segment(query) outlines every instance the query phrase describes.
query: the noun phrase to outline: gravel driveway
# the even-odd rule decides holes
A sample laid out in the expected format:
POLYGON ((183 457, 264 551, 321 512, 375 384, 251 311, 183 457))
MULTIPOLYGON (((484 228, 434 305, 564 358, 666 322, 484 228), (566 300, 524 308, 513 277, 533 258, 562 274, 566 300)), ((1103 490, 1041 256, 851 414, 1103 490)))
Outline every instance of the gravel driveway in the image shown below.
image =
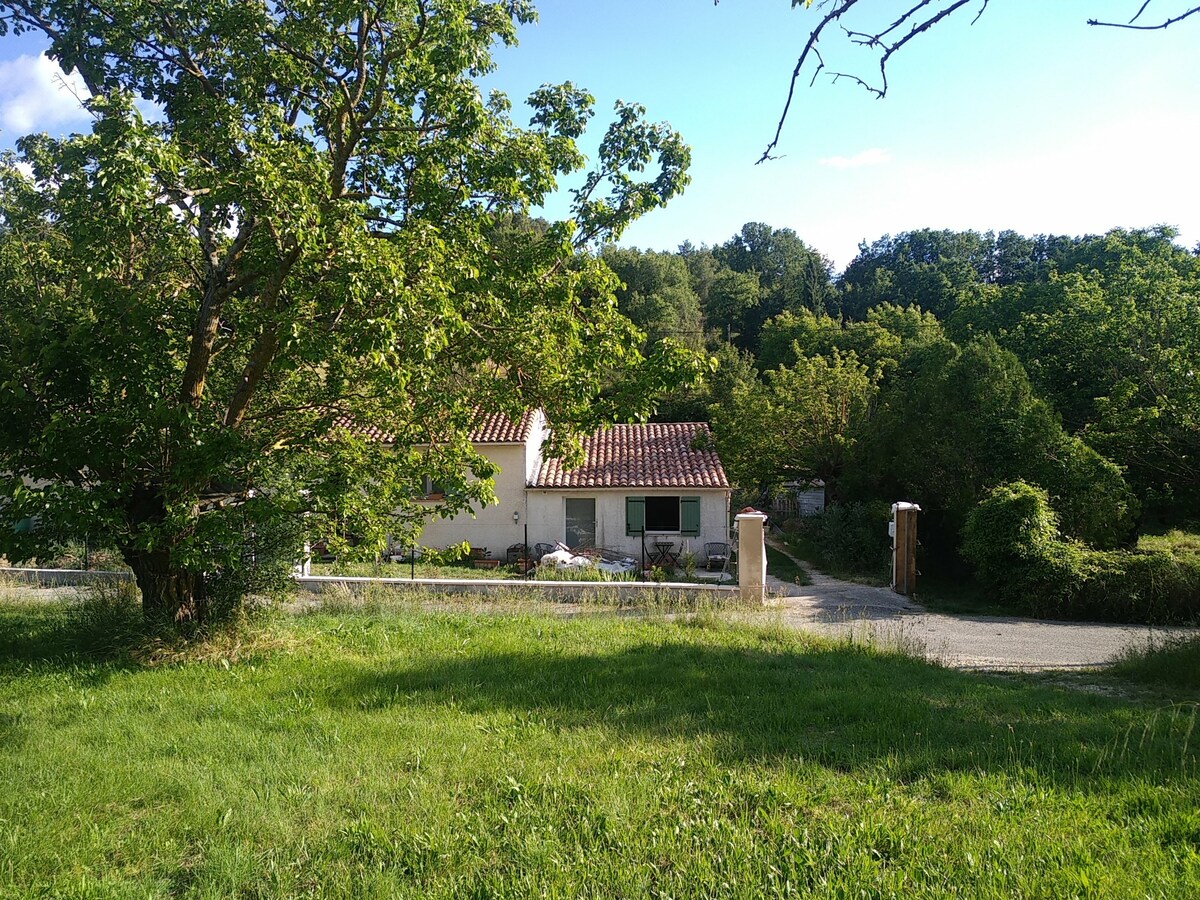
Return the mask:
POLYGON ((768 576, 769 590, 775 597, 772 603, 788 626, 836 636, 867 633, 881 641, 924 652, 929 659, 959 668, 1003 670, 1079 669, 1100 666, 1113 660, 1124 649, 1176 634, 1198 634, 1200 629, 1048 621, 1011 617, 949 615, 934 613, 887 588, 866 586, 829 578, 797 560, 809 573, 814 584, 802 587, 768 576))

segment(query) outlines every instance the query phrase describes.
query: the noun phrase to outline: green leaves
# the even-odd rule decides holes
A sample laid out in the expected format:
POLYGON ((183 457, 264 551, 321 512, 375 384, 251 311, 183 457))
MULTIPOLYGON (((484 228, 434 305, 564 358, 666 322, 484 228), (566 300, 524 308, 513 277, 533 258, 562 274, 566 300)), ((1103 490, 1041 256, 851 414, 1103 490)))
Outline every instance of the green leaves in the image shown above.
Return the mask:
POLYGON ((837 482, 846 469, 854 450, 873 414, 879 378, 860 363, 853 352, 843 354, 835 349, 830 356, 801 356, 792 367, 781 367, 768 373, 766 385, 754 383, 737 388, 731 402, 713 408, 713 426, 721 456, 735 481, 743 487, 772 488, 787 480, 823 479, 831 495, 838 496, 837 482))
MULTIPOLYGON (((618 235, 634 218, 666 202, 686 185, 687 147, 666 126, 646 124, 637 105, 619 106, 577 221, 522 232, 504 228, 585 163, 576 143, 592 115, 593 97, 570 83, 535 91, 531 127, 513 125, 504 97, 483 98, 477 83, 497 42, 510 44, 534 10, 524 1, 351 4, 305 0, 277 4, 120 0, 116 4, 10 3, 20 21, 50 37, 61 64, 79 67, 94 94, 92 133, 60 140, 26 139, 0 172, 0 412, 19 428, 0 437, 0 469, 41 490, 61 530, 106 535, 131 554, 153 550, 190 571, 235 571, 251 534, 276 536, 294 555, 301 533, 352 535, 365 553, 424 511, 413 500, 423 476, 436 476, 461 503, 489 500, 488 468, 465 440, 477 411, 545 407, 562 433, 650 413, 658 395, 697 372, 700 360, 673 344, 643 356, 641 336, 615 308, 611 272, 576 247, 618 235), (335 435, 338 422, 387 434, 391 442, 335 435), (102 511, 81 501, 91 495, 106 497, 102 511)), ((0 526, 0 551, 16 551, 0 526)))
POLYGON ((598 167, 587 175, 582 186, 572 191, 574 198, 572 210, 579 232, 578 243, 617 241, 630 222, 651 210, 663 205, 684 189, 689 182, 690 149, 683 143, 681 136, 664 123, 652 125, 643 121, 645 110, 643 106, 618 101, 615 106, 616 119, 608 128, 600 145, 598 167), (631 174, 643 172, 653 161, 658 165, 659 172, 651 181, 640 181, 631 174))

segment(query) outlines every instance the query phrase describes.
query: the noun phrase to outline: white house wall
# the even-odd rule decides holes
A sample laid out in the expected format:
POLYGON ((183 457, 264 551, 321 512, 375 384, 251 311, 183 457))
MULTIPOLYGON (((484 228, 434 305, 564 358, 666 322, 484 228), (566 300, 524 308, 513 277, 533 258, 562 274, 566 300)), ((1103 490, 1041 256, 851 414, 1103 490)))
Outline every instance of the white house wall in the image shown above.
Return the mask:
POLYGON ((495 476, 495 492, 500 502, 483 508, 475 508, 475 516, 465 512, 448 519, 432 516, 427 521, 419 541, 420 546, 438 548, 466 541, 474 548, 486 547, 494 558, 503 559, 508 546, 523 542, 526 517, 525 481, 527 466, 525 445, 503 444, 476 448, 501 469, 495 476), (513 513, 519 513, 519 521, 514 524, 513 513))
MULTIPOLYGON (((566 532, 566 498, 594 498, 596 502, 597 546, 640 559, 643 545, 641 536, 626 536, 626 515, 625 498, 629 496, 694 496, 700 498, 700 535, 686 538, 678 533, 663 533, 661 537, 674 541, 676 551, 681 550, 684 541, 692 552, 702 559, 704 542, 729 541, 728 493, 722 490, 691 488, 653 489, 631 488, 592 490, 583 489, 553 490, 531 488, 528 492, 529 543, 564 541, 566 532)), ((646 532, 646 552, 650 553, 655 533, 646 532)))
POLYGON ((534 414, 529 436, 523 449, 525 457, 525 464, 524 468, 525 476, 524 484, 529 484, 534 482, 541 466, 543 456, 542 451, 542 443, 549 435, 549 429, 543 412, 539 409, 534 414))

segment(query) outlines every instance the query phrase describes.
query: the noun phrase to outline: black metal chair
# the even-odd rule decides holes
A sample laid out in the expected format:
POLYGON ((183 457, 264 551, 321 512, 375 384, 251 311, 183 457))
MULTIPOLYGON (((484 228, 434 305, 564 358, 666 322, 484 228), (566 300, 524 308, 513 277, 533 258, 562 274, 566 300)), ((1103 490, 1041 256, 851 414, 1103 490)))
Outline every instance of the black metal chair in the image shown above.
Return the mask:
POLYGON ((729 561, 729 545, 724 542, 707 542, 704 546, 706 561, 705 565, 707 571, 713 571, 717 570, 724 571, 729 561))

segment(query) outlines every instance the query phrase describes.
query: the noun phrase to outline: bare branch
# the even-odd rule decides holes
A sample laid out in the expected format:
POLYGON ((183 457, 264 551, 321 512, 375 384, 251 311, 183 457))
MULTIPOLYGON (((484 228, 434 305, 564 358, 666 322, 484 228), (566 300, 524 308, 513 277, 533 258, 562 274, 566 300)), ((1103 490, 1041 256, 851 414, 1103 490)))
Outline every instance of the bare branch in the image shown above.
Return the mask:
MULTIPOLYGON (((848 40, 852 43, 880 51, 879 63, 880 83, 874 86, 858 75, 846 72, 829 72, 832 81, 851 80, 879 98, 885 97, 888 89, 887 65, 893 55, 920 34, 924 33, 962 7, 977 1, 980 6, 972 25, 987 8, 989 0, 941 0, 946 4, 923 19, 918 14, 940 0, 918 0, 910 8, 884 28, 876 32, 857 30, 841 26, 848 40), (895 32, 907 23, 911 27, 900 37, 894 37, 895 32)), ((811 32, 793 71, 784 105, 774 136, 757 162, 761 163, 776 158, 771 153, 777 146, 794 98, 797 82, 810 56, 819 60, 810 82, 810 87, 826 66, 817 46, 827 27, 832 23, 836 23, 856 5, 859 0, 830 0, 831 9, 811 32)))
POLYGON ((1150 4, 1153 0, 1146 0, 1139 9, 1137 13, 1130 19, 1130 24, 1135 23, 1138 19, 1150 4))
MULTIPOLYGON (((808 84, 811 88, 823 71, 835 83, 844 79, 853 82, 878 98, 885 97, 889 88, 887 66, 892 57, 910 42, 965 6, 977 1, 978 9, 970 24, 976 24, 988 8, 990 0, 910 0, 911 5, 889 24, 877 31, 855 29, 842 24, 840 20, 857 5, 858 0, 822 0, 815 4, 817 10, 829 10, 810 32, 792 73, 783 107, 773 137, 756 163, 778 158, 772 153, 780 143, 782 130, 794 100, 797 83, 811 56, 817 63, 808 84), (829 71, 818 47, 827 27, 834 23, 838 24, 849 44, 879 51, 879 83, 872 84, 859 74, 841 71, 829 71), (898 38, 896 33, 906 25, 910 27, 898 38)), ((1165 29, 1200 12, 1200 6, 1195 6, 1155 25, 1136 25, 1153 0, 1142 0, 1141 4, 1128 23, 1111 22, 1089 19, 1087 25, 1149 31, 1165 29)))
POLYGON ((1178 15, 1168 19, 1156 25, 1140 25, 1134 24, 1148 5, 1151 0, 1146 0, 1142 7, 1129 23, 1123 23, 1107 22, 1094 19, 1089 19, 1086 23, 1090 26, 1110 27, 1131 30, 1140 30, 1144 31, 1163 30, 1199 12, 1200 6, 1193 7, 1178 15))
POLYGON ((793 71, 785 103, 773 138, 767 146, 757 163, 772 159, 771 151, 777 147, 793 100, 797 82, 810 53, 813 53, 826 26, 838 19, 855 5, 859 0, 844 0, 831 11, 811 33, 793 71))

